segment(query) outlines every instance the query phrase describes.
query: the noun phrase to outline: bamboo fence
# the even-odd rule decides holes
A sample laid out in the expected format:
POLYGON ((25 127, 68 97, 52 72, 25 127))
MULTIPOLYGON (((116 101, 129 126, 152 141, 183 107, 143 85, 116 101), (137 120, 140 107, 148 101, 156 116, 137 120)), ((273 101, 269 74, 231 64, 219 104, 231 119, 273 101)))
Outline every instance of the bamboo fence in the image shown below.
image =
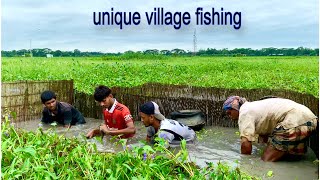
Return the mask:
POLYGON ((41 93, 46 90, 51 90, 55 92, 57 96, 57 100, 67 102, 71 104, 74 102, 73 80, 61 80, 59 81, 29 81, 7 82, 1 84, 1 111, 2 115, 9 113, 12 118, 14 122, 27 121, 31 120, 40 119, 42 114, 43 105, 40 98, 41 93))

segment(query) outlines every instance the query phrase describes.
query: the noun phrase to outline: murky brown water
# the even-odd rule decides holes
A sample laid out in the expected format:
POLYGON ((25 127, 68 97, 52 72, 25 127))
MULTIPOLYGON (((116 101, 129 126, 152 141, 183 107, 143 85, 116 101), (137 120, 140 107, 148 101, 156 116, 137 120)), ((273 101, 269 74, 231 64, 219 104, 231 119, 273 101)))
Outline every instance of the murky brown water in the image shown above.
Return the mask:
MULTIPOLYGON (((206 165, 206 162, 211 162, 216 163, 220 161, 226 162, 230 165, 235 167, 235 166, 239 165, 241 169, 249 174, 264 178, 265 179, 284 180, 296 180, 310 180, 319 179, 319 168, 318 163, 314 165, 313 161, 316 160, 316 157, 310 148, 308 152, 300 161, 284 161, 272 163, 270 162, 263 162, 260 158, 260 154, 265 145, 254 144, 253 149, 253 154, 249 156, 247 155, 242 155, 239 153, 240 147, 240 140, 237 134, 238 129, 232 128, 227 128, 208 126, 202 132, 198 134, 198 141, 196 145, 189 145, 188 147, 190 159, 200 166, 202 167, 206 165), (268 171, 273 171, 273 177, 269 178, 267 175, 268 171)), ((68 130, 66 128, 59 126, 55 127, 55 131, 59 134, 69 137, 77 137, 83 139, 83 136, 90 130, 99 126, 102 122, 102 120, 87 118, 87 124, 74 126, 68 130)), ((111 142, 113 138, 106 136, 101 143, 101 137, 94 138, 87 141, 96 143, 99 151, 104 152, 114 152, 121 151, 122 147, 111 142)), ((128 144, 137 144, 140 140, 144 140, 146 136, 146 129, 141 122, 135 122, 137 133, 134 137, 128 140, 128 144)), ((31 131, 35 130, 38 127, 39 121, 31 121, 27 122, 16 123, 15 126, 31 131)), ((44 125, 43 129, 53 128, 50 125, 44 125)))

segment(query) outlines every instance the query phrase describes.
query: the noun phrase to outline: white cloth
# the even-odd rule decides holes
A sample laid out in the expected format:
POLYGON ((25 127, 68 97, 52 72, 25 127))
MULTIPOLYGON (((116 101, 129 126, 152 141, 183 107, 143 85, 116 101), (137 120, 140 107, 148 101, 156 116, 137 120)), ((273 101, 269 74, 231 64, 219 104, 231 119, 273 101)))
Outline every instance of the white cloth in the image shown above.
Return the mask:
MULTIPOLYGON (((169 142, 169 144, 180 144, 181 138, 180 140, 176 134, 177 134, 187 141, 187 143, 193 143, 193 142, 196 138, 196 133, 189 127, 177 121, 169 119, 165 119, 161 121, 160 128, 158 135, 158 137, 162 138, 169 142), (172 132, 164 131, 167 130, 171 131, 172 132)), ((154 140, 155 131, 153 127, 151 126, 149 126, 147 132, 147 134, 151 139, 152 144, 154 140)))
POLYGON ((239 120, 238 120, 240 135, 242 137, 246 137, 250 141, 255 141, 255 135, 268 135, 272 133, 273 129, 279 126, 283 126, 283 128, 287 129, 291 128, 296 127, 306 122, 311 121, 317 118, 310 109, 305 106, 288 99, 276 98, 272 98, 263 100, 244 103, 240 108, 239 113, 239 120))

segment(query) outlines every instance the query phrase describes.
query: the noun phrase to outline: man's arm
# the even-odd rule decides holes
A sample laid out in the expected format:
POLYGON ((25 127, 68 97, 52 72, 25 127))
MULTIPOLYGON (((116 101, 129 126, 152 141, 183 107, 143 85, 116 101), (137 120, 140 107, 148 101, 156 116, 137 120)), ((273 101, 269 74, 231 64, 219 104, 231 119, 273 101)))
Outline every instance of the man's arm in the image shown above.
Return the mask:
POLYGON ((154 137, 156 133, 154 127, 150 126, 148 127, 147 128, 147 132, 146 141, 149 143, 154 144, 154 137))
POLYGON ((41 122, 46 123, 52 123, 50 121, 48 112, 46 112, 45 108, 42 113, 42 115, 41 122))
POLYGON ((136 129, 133 122, 132 121, 125 124, 128 126, 124 129, 119 129, 121 130, 115 129, 111 129, 109 128, 105 125, 100 126, 100 129, 106 134, 112 135, 112 136, 116 135, 125 134, 134 134, 136 131, 136 129))
POLYGON ((250 155, 252 151, 252 142, 248 141, 249 140, 245 137, 241 137, 241 154, 245 154, 250 155))
POLYGON ((72 109, 68 110, 63 113, 64 127, 69 128, 71 127, 72 115, 72 111, 70 110, 72 109))
POLYGON ((146 138, 146 142, 151 143, 151 136, 150 138, 147 134, 146 138))
POLYGON ((89 131, 86 136, 87 138, 91 138, 95 136, 102 135, 101 131, 99 130, 101 129, 94 129, 90 131, 89 131))

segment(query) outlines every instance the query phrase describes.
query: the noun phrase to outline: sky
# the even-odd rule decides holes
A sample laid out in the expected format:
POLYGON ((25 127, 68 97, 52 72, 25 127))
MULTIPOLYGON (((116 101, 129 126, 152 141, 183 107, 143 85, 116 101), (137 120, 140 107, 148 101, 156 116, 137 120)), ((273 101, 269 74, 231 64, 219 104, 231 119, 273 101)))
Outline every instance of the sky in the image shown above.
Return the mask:
MULTIPOLYGON (((1 0, 1 50, 12 50, 42 48, 48 48, 55 50, 73 51, 75 49, 82 51, 109 52, 142 51, 149 49, 170 50, 176 48, 194 51, 194 35, 196 30, 196 50, 211 48, 222 49, 247 48, 258 49, 270 47, 281 48, 295 48, 300 47, 319 48, 319 0, 313 0, 304 1, 298 0, 270 0, 266 1, 258 0, 174 0, 92 0, 54 0, 1 0), (190 24, 182 24, 181 29, 175 29, 173 25, 148 25, 147 21, 146 12, 150 14, 155 7, 163 7, 165 13, 171 12, 174 16, 175 12, 190 13, 190 24), (113 12, 132 13, 136 12, 140 14, 140 23, 136 25, 123 25, 123 30, 117 25, 94 25, 94 13, 105 12, 111 13, 113 7, 113 12), (235 19, 226 25, 217 24, 203 25, 196 24, 196 11, 198 7, 202 7, 204 12, 212 13, 212 8, 219 13, 230 12, 235 19), (241 13, 241 26, 238 30, 234 28, 234 24, 239 22, 239 13, 241 13)), ((178 23, 178 14, 175 19, 178 23)))

